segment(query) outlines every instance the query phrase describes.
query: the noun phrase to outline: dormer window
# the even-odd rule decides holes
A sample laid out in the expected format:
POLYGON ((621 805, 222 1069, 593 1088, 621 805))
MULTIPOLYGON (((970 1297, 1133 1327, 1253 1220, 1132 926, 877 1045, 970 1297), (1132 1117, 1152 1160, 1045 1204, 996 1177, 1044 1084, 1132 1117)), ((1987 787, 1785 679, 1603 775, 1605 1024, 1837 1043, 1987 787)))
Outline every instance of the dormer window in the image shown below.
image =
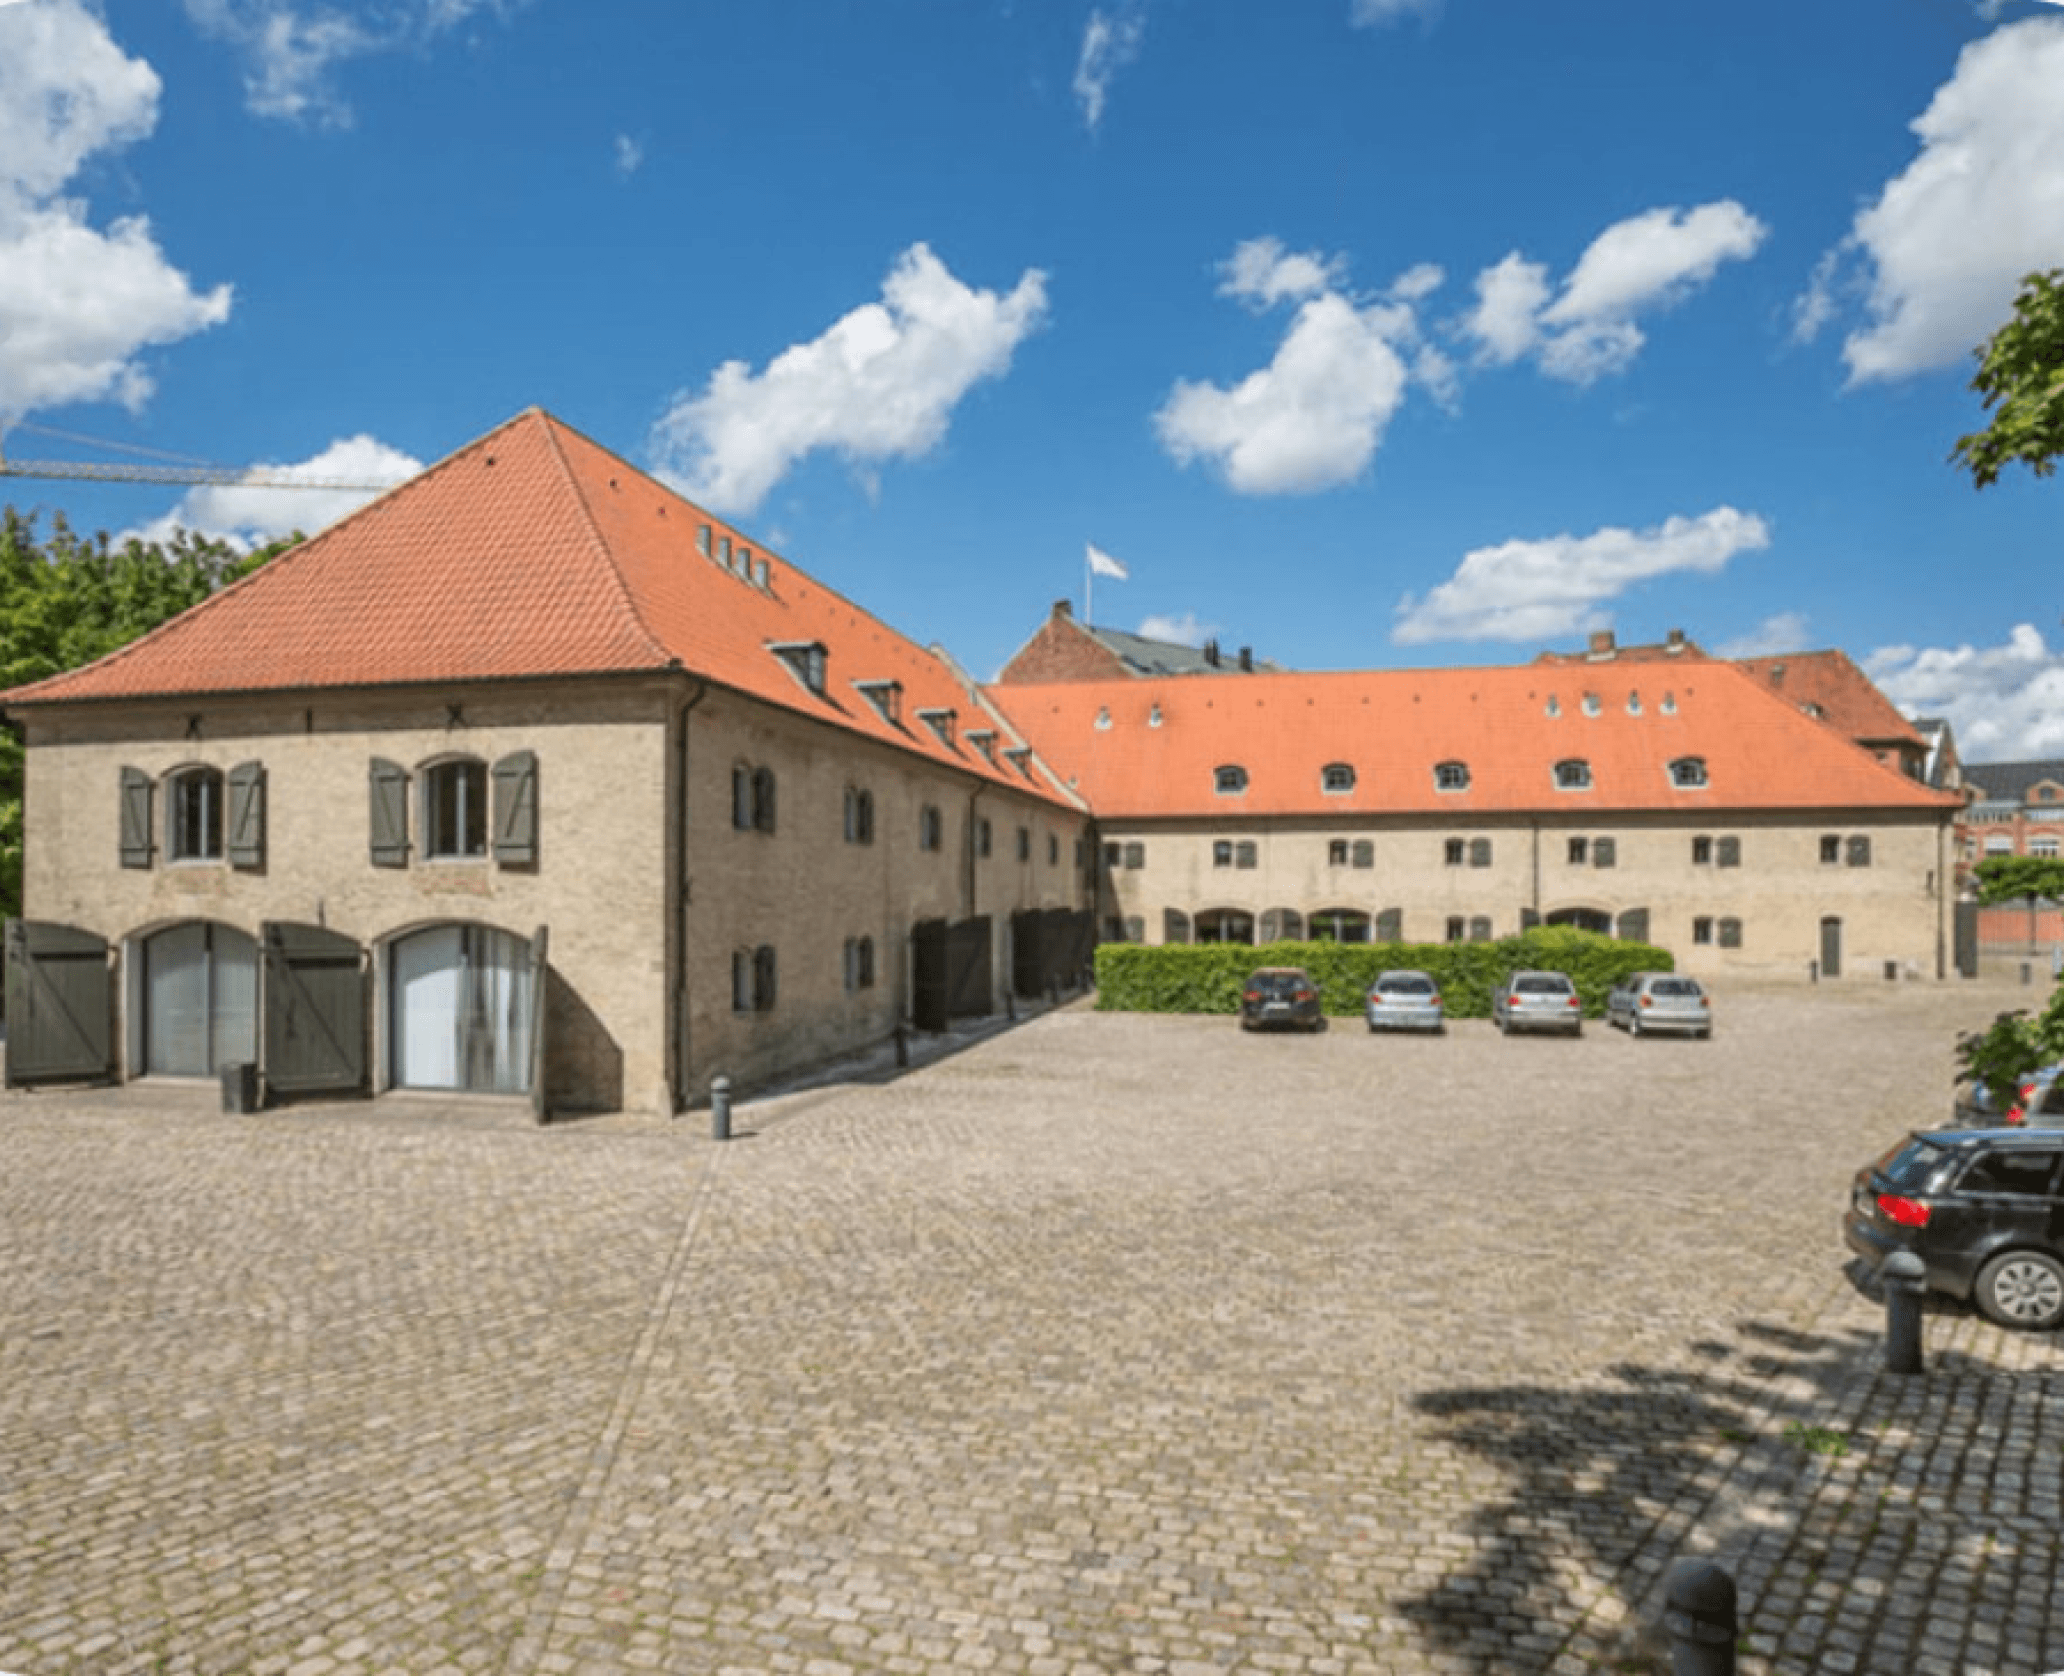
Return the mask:
POLYGON ((993 730, 985 729, 970 729, 964 736, 986 760, 995 763, 995 734, 993 730))
POLYGON ((1592 692, 1588 692, 1583 695, 1582 704, 1583 713, 1587 716, 1596 716, 1601 713, 1602 705, 1599 696, 1592 692))
POLYGON ((1470 772, 1465 762, 1451 760, 1437 764, 1434 771, 1436 791, 1452 792, 1468 790, 1470 783, 1470 772))
POLYGON ((1332 794, 1344 794, 1354 791, 1357 780, 1356 772, 1352 765, 1341 763, 1332 763, 1322 769, 1322 791, 1332 794))
POLYGON ((1663 714, 1675 714, 1677 709, 1677 703, 1673 692, 1665 692, 1660 707, 1663 714))
POLYGON ((1558 695, 1550 694, 1545 705, 1545 714, 1551 718, 1559 717, 1561 710, 1558 695))
POLYGON ((815 694, 822 696, 826 689, 828 652, 822 642, 775 642, 768 648, 785 661, 799 680, 815 694))
POLYGON ((1553 770, 1555 786, 1561 790, 1574 790, 1589 789, 1592 783, 1590 764, 1582 759, 1566 759, 1556 763, 1553 770))
POLYGON ((1638 716, 1642 714, 1642 704, 1638 691, 1630 691, 1626 701, 1626 709, 1628 714, 1638 716))
POLYGON ((708 523, 698 524, 696 539, 697 550, 703 557, 709 557, 712 549, 712 529, 708 523))
POLYGON ((1158 703, 1151 707, 1148 719, 1148 726, 1157 728, 1163 725, 1163 713, 1158 703))
POLYGON ((955 747, 957 712, 950 708, 935 707, 919 709, 918 718, 930 727, 943 745, 950 749, 955 747))
POLYGON ((1100 707, 1094 719, 1093 725, 1098 731, 1108 730, 1112 725, 1112 720, 1108 707, 1100 707))
POLYGON ((1030 746, 1019 745, 1005 748, 1004 755, 1013 766, 1029 777, 1029 764, 1032 753, 1030 746))
POLYGON ((1701 788, 1709 784, 1705 760, 1699 757, 1684 757, 1673 760, 1668 766, 1672 785, 1679 788, 1701 788))
POLYGON ((1214 770, 1214 784, 1216 793, 1220 795, 1243 795, 1248 785, 1247 771, 1240 765, 1223 765, 1214 770))
POLYGON ((863 680, 853 682, 854 687, 869 701, 884 720, 893 725, 900 725, 902 687, 896 680, 863 680))
POLYGON ((733 552, 731 536, 725 535, 718 538, 718 560, 727 569, 733 568, 733 552))

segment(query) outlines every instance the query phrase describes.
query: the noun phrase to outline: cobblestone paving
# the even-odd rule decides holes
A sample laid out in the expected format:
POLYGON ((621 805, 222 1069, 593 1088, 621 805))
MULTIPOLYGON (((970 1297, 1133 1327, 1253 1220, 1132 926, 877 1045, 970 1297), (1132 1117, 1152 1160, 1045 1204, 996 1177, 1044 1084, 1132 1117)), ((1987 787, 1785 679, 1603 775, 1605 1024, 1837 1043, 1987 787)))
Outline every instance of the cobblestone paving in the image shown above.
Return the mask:
POLYGON ((205 1089, 11 1095, 0 1104, 0 1665, 23 1676, 135 1671, 320 1676, 653 1671, 1004 1673, 1661 1672, 1658 1581, 1679 1557, 1716 1554, 1742 1585, 1745 1672, 2036 1673, 2064 1667, 2064 1342, 2001 1332, 1953 1305, 1930 1311, 1924 1377, 1881 1372, 1881 1311, 1842 1274, 1837 1220, 1851 1172, 1904 1128, 1946 1112, 1953 1033, 2029 996, 2000 986, 1835 986, 1726 995, 1715 1042, 1508 1040, 1467 1022, 1441 1040, 1373 1039, 1350 1021, 1317 1038, 1242 1037, 1225 1021, 1053 1013, 896 1077, 868 1076, 740 1105, 726 1146, 698 1114, 671 1124, 622 1117, 540 1131, 501 1109, 395 1103, 223 1117, 205 1089))

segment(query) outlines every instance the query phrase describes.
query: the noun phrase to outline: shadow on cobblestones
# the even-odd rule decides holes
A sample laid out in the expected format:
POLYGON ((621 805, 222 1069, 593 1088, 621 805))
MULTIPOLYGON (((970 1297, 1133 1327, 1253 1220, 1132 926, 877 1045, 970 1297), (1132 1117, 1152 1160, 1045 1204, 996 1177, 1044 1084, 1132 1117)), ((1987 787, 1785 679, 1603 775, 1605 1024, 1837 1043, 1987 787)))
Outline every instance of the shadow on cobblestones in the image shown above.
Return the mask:
POLYGON ((1495 1463, 1510 1477, 1510 1493, 1470 1518, 1462 1563, 1403 1606, 1425 1640, 1457 1669, 1500 1673, 1587 1668, 1629 1673, 1666 1672, 1670 1657, 1649 1614, 1654 1586, 1695 1544, 1702 1553, 1740 1545, 1740 1524, 1749 1503, 1785 1504, 1819 1434, 1805 1423, 1858 1367, 1861 1335, 1820 1336, 1749 1322, 1736 1345, 1701 1340, 1683 1367, 1616 1366, 1592 1387, 1522 1385, 1429 1392, 1416 1406, 1441 1425, 1444 1443, 1495 1463))

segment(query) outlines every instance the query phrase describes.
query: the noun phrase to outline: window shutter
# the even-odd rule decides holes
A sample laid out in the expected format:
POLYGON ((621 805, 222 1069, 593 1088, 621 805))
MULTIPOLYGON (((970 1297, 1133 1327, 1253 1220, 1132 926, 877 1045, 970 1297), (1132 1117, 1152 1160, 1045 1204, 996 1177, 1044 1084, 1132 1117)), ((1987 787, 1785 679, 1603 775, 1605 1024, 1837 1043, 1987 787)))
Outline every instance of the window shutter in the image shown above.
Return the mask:
POLYGON ((1741 858, 1741 840, 1735 836, 1722 836, 1717 841, 1715 851, 1717 865, 1724 868, 1739 867, 1741 858))
POLYGON ((153 856, 153 828, 152 817, 153 783, 149 775, 137 768, 123 767, 120 771, 120 865, 125 868, 150 868, 153 856))
POLYGON ((266 774, 262 763, 252 761, 236 765, 227 773, 228 825, 227 854, 232 867, 250 869, 261 868, 265 865, 266 797, 266 774))
POLYGON ((1618 918, 1616 936, 1622 940, 1646 943, 1649 938, 1649 911, 1644 907, 1624 911, 1618 918))
POLYGON ((1393 907, 1382 910, 1376 915, 1374 926, 1376 939, 1381 942, 1392 943, 1402 942, 1402 912, 1400 908, 1393 907))
POLYGON ((1594 840, 1592 846, 1593 865, 1598 868, 1613 868, 1616 864, 1616 840, 1610 837, 1599 837, 1594 840))
POLYGON ((369 765, 370 858, 374 866, 404 868, 408 860, 407 789, 409 776, 401 766, 386 759, 373 758, 369 765))
POLYGON ((524 749, 501 758, 493 765, 494 859, 501 865, 534 865, 537 859, 538 830, 537 763, 535 753, 524 749))

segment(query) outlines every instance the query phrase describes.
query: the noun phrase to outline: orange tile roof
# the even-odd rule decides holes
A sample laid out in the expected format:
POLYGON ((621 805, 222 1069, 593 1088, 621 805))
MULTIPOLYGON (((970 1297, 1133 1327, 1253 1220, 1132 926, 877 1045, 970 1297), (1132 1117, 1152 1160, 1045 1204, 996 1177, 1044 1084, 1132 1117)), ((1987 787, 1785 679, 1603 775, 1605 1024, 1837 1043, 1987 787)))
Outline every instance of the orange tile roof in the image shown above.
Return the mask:
POLYGON ((1897 743, 1920 749, 1924 743, 1914 728, 1845 653, 1835 650, 1736 659, 1741 666, 1780 697, 1812 714, 1829 726, 1860 742, 1897 743))
POLYGON ((1537 665, 1486 668, 1250 675, 1237 681, 1190 677, 1011 687, 1001 695, 1020 729, 1103 818, 1157 818, 1262 815, 1444 814, 1837 808, 1954 810, 1957 798, 1928 790, 1770 694, 1751 677, 1723 662, 1701 660, 1677 668, 1537 665), (1566 758, 1589 762, 1591 789, 1561 792, 1554 784, 1554 765, 1566 758), (1704 759, 1708 784, 1697 789, 1674 786, 1668 764, 1684 756, 1704 759), (1469 789, 1445 793, 1435 787, 1435 765, 1452 760, 1468 765, 1469 789), (1241 796, 1215 793, 1215 769, 1234 763, 1247 769, 1248 789, 1241 796), (1321 770, 1336 762, 1356 770, 1352 792, 1324 793, 1321 770))
POLYGON ((1055 801, 1075 801, 1032 762, 1022 771, 1004 753, 1020 742, 985 709, 979 693, 946 657, 925 649, 546 413, 532 408, 144 637, 96 662, 1 694, 9 708, 48 704, 684 670, 781 707, 1055 801), (828 648, 826 691, 813 693, 772 645, 818 643, 828 648), (723 540, 769 563, 764 588, 702 553, 697 536, 706 525, 713 553, 723 540), (901 684, 901 725, 890 723, 852 683, 881 680, 901 684), (926 708, 957 711, 959 736, 949 745, 918 714, 926 708), (966 735, 982 727, 998 730, 992 761, 966 735))

